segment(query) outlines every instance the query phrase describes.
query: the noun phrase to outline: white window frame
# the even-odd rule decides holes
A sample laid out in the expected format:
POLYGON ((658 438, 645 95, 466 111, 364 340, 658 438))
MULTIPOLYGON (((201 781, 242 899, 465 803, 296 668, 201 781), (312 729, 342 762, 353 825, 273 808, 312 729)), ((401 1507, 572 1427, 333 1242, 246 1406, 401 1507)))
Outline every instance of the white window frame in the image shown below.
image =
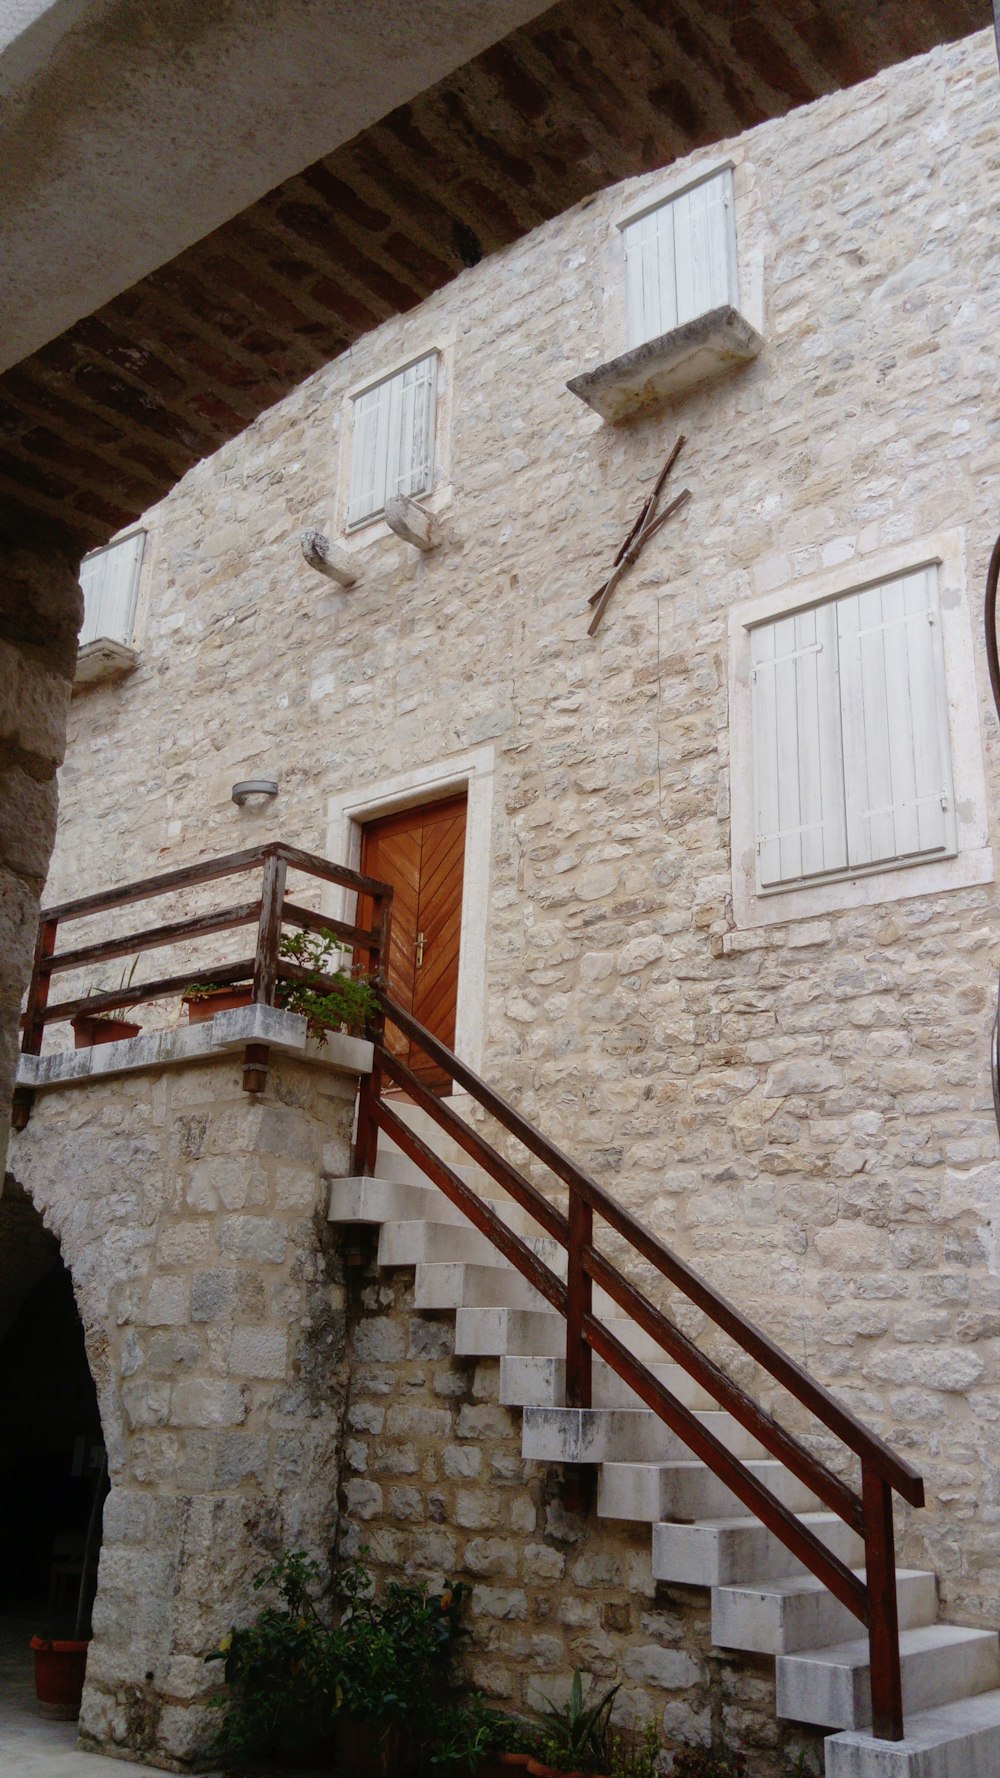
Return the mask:
POLYGON ((122 634, 110 635, 106 629, 95 629, 94 635, 87 635, 90 613, 86 608, 86 591, 84 624, 81 629, 79 647, 84 648, 101 641, 110 641, 128 648, 134 648, 139 588, 148 541, 146 526, 135 526, 98 550, 88 552, 81 566, 107 556, 139 540, 132 564, 131 580, 127 596, 128 615, 122 634))
MULTIPOLYGON (((456 1013, 455 1053, 473 1070, 481 1071, 485 1044, 488 917, 493 836, 495 753, 489 745, 331 796, 327 811, 327 856, 359 870, 364 824, 408 808, 466 793, 467 807, 456 1013)), ((324 890, 322 911, 331 918, 353 922, 357 898, 355 893, 331 886, 324 890)))
MULTIPOLYGON (((727 303, 735 309, 740 308, 740 288, 734 162, 730 159, 703 168, 675 189, 659 194, 618 222, 624 261, 626 348, 632 349, 671 332, 699 316, 727 303), (653 329, 637 327, 634 320, 638 304, 634 293, 638 270, 637 244, 630 247, 630 237, 639 226, 658 216, 674 221, 677 207, 693 193, 713 183, 724 184, 722 202, 728 215, 724 246, 725 262, 719 282, 722 287, 714 299, 689 308, 675 302, 675 313, 668 325, 653 329)), ((660 249, 661 285, 665 261, 669 261, 670 275, 676 280, 675 242, 660 249)))
MULTIPOLYGON (((429 448, 425 475, 420 484, 399 490, 416 499, 424 499, 433 491, 436 481, 441 354, 433 348, 408 356, 405 361, 352 389, 348 395, 349 418, 344 531, 351 536, 384 520, 385 499, 397 489, 390 487, 388 475, 380 503, 352 517, 352 513, 357 497, 357 483, 362 420, 359 402, 385 388, 390 403, 395 406, 393 391, 395 385, 401 386, 407 372, 424 363, 430 364, 431 396, 431 416, 427 431, 429 448)), ((392 433, 389 433, 388 453, 392 452, 392 433)), ((392 427, 394 416, 390 407, 390 419, 385 423, 392 427)), ((381 477, 377 477, 375 491, 378 496, 381 477)))
POLYGON ((972 625, 966 587, 964 530, 957 528, 919 541, 857 558, 797 586, 781 588, 734 608, 729 623, 733 909, 737 928, 761 926, 993 881, 994 869, 990 845, 972 625), (951 855, 916 856, 759 891, 757 884, 757 811, 753 737, 751 632, 756 626, 931 565, 937 566, 945 695, 955 809, 955 849, 951 855))

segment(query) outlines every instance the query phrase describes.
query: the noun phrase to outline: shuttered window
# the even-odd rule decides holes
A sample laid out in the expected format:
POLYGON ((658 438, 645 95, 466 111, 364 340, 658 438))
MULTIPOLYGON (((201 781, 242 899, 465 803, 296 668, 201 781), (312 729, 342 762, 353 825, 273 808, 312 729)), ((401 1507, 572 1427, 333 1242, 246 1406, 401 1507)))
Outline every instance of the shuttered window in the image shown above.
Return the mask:
POLYGON ((415 496, 429 492, 433 482, 437 355, 432 353, 354 397, 348 525, 354 527, 382 513, 387 497, 396 494, 415 496))
POLYGON ((762 892, 817 877, 955 853, 957 844, 936 567, 931 566, 753 627, 750 633, 756 814, 757 889, 762 892))
POLYGON ((624 225, 629 346, 635 346, 669 332, 689 320, 724 305, 738 306, 738 290, 732 171, 728 167, 624 225))
POLYGON ((80 583, 84 594, 85 616, 79 639, 79 646, 101 639, 108 639, 126 645, 131 645, 137 592, 146 533, 141 530, 86 557, 80 567, 80 583))

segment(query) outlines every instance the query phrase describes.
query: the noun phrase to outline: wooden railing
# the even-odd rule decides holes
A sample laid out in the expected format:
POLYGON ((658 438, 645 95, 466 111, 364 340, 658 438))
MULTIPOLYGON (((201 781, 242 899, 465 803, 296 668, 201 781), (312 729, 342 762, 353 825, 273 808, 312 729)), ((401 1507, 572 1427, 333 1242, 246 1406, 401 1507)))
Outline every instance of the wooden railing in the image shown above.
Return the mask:
MULTIPOLYGON (((249 983, 254 1001, 274 1005, 279 980, 313 980, 322 987, 324 980, 279 953, 282 925, 333 936, 367 961, 371 977, 379 983, 388 951, 393 892, 391 886, 281 842, 275 842, 203 861, 43 910, 22 1026, 21 1053, 40 1054, 46 1025, 85 1014, 98 1015, 180 995, 196 979, 219 984, 249 983), (166 946, 176 946, 255 924, 257 930, 254 956, 215 964, 199 959, 196 969, 150 981, 128 981, 116 988, 50 1004, 51 980, 56 973, 90 968, 166 946), (56 949, 60 932, 69 923, 134 907, 138 903, 191 890, 227 877, 254 872, 259 878, 259 894, 226 907, 124 932, 63 951, 56 949), (350 924, 294 903, 285 898, 289 870, 356 892, 374 912, 370 927, 350 924)), ((249 1092, 263 1089, 268 1062, 267 1044, 246 1044, 243 1085, 249 1092)), ((25 1128, 34 1096, 31 1089, 21 1085, 14 1091, 13 1127, 25 1128)))
POLYGON ((892 1504, 893 1490, 915 1508, 925 1503, 921 1476, 736 1308, 657 1238, 400 1006, 382 992, 382 1029, 376 1031, 375 1066, 360 1091, 356 1170, 374 1171, 379 1129, 396 1143, 566 1320, 566 1398, 568 1406, 589 1407, 592 1401, 592 1358, 599 1356, 868 1630, 874 1735, 901 1740, 903 1728, 892 1504), (595 1284, 776 1458, 864 1540, 865 1578, 848 1567, 624 1345, 592 1311, 595 1284), (716 1364, 593 1244, 596 1217, 623 1238, 633 1255, 652 1266, 828 1429, 861 1463, 860 1493, 835 1474, 716 1364), (559 1277, 400 1117, 382 1093, 385 1077, 418 1105, 567 1252, 567 1278, 559 1277), (395 1027, 569 1188, 568 1215, 559 1209, 483 1136, 431 1091, 385 1043, 384 1021, 395 1027))

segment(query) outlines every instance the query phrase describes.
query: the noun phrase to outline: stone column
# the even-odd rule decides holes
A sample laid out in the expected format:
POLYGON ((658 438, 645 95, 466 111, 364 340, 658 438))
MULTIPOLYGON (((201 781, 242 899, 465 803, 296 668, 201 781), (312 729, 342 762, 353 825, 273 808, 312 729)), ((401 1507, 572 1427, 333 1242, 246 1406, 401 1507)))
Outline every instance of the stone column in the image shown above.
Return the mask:
POLYGON ((63 758, 66 724, 83 602, 77 577, 78 553, 6 520, 0 511, 0 1177, 6 1152, 9 1107, 16 1064, 20 1000, 30 975, 41 898, 55 835, 57 804, 56 771, 63 758))

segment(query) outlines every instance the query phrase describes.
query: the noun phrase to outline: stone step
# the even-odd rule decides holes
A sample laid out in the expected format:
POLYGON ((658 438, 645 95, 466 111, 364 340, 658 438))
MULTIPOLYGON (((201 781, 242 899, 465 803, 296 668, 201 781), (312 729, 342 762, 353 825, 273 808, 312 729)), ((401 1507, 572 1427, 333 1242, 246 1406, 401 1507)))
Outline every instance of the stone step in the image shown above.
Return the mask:
MULTIPOLYGON (((522 1419, 522 1456, 542 1462, 599 1463, 610 1462, 659 1463, 691 1458, 690 1448, 650 1409, 577 1409, 562 1407, 525 1407, 522 1419)), ((714 1408, 698 1411, 697 1418, 729 1448, 744 1458, 762 1458, 767 1452, 729 1413, 714 1408)))
MULTIPOLYGON (((744 1509, 732 1491, 699 1460, 664 1463, 604 1462, 599 1471, 597 1511, 600 1517, 655 1523, 666 1518, 692 1520, 708 1517, 739 1516, 744 1509)), ((749 1461, 745 1467, 770 1489, 773 1494, 793 1512, 805 1512, 820 1505, 811 1492, 778 1461, 767 1459, 749 1461)))
POLYGON ((459 1308, 456 1313, 455 1352, 460 1356, 548 1355, 564 1354, 566 1343, 565 1321, 562 1316, 549 1308, 528 1310, 501 1306, 459 1308))
POLYGON ((456 1226, 470 1226, 464 1216, 440 1191, 421 1176, 422 1183, 406 1182, 380 1176, 349 1176, 332 1181, 328 1213, 330 1222, 382 1224, 396 1220, 418 1220, 456 1226))
MULTIPOLYGON (((501 1303, 493 1309, 459 1309, 456 1327, 456 1352, 465 1355, 565 1358, 566 1326, 564 1318, 548 1305, 535 1311, 530 1327, 503 1319, 504 1307, 501 1303)), ((609 1313, 601 1312, 604 1323, 626 1348, 645 1363, 654 1364, 663 1360, 663 1351, 654 1339, 628 1319, 619 1316, 613 1310, 609 1313)))
MULTIPOLYGON (((523 1275, 491 1249, 495 1264, 439 1261, 417 1263, 413 1298, 417 1307, 443 1309, 508 1307, 513 1308, 540 1309, 547 1301, 523 1275)), ((603 1291, 594 1289, 594 1309, 596 1314, 606 1314, 612 1303, 603 1291)))
MULTIPOLYGON (((666 1521, 653 1525, 652 1570, 655 1579, 680 1584, 717 1587, 769 1580, 807 1572, 778 1538, 754 1517, 704 1519, 689 1524, 666 1521)), ((863 1562, 864 1548, 861 1538, 834 1513, 816 1512, 798 1514, 800 1520, 836 1555, 849 1566, 863 1562)))
MULTIPOLYGON (((758 1653, 790 1654, 856 1638, 859 1622, 812 1574, 714 1588, 712 1595, 712 1639, 715 1646, 758 1653)), ((897 1573, 897 1598, 900 1630, 934 1624, 937 1614, 936 1576, 931 1572, 899 1569, 897 1573)), ((863 1578, 864 1568, 855 1570, 863 1578)))
POLYGON ((524 1276, 507 1264, 470 1264, 459 1262, 418 1262, 415 1273, 414 1298, 415 1307, 431 1309, 488 1308, 498 1307, 539 1309, 546 1301, 524 1276))
MULTIPOLYGON (((463 1261, 469 1263, 492 1265, 504 1263, 491 1239, 467 1222, 460 1224, 430 1222, 422 1220, 397 1220, 382 1225, 378 1251, 378 1264, 385 1266, 407 1266, 425 1262, 463 1261)), ((555 1241, 537 1234, 521 1236, 533 1252, 558 1275, 565 1274, 566 1254, 555 1241)))
MULTIPOLYGON (((868 1638, 854 1640, 778 1657, 776 1664, 776 1710, 779 1717, 836 1729, 861 1729, 872 1723, 868 1638)), ((1000 1687, 1000 1657, 997 1633, 942 1623, 901 1631, 900 1644, 904 1712, 916 1713, 1000 1687)))
MULTIPOLYGON (((557 1407, 565 1405, 565 1360, 560 1357, 529 1357, 503 1356, 500 1368, 500 1400, 505 1405, 515 1407, 557 1407)), ((601 1359, 593 1360, 592 1399, 596 1408, 642 1407, 641 1400, 624 1380, 601 1359)), ((679 1366, 666 1362, 652 1362, 647 1366, 663 1385, 684 1405, 693 1409, 713 1409, 715 1404, 712 1397, 679 1366)))
POLYGON ((825 1778, 996 1778, 1000 1771, 1000 1690, 992 1690, 923 1711, 908 1713, 905 1719, 905 1738, 897 1743, 878 1740, 856 1730, 831 1735, 825 1742, 825 1778))

